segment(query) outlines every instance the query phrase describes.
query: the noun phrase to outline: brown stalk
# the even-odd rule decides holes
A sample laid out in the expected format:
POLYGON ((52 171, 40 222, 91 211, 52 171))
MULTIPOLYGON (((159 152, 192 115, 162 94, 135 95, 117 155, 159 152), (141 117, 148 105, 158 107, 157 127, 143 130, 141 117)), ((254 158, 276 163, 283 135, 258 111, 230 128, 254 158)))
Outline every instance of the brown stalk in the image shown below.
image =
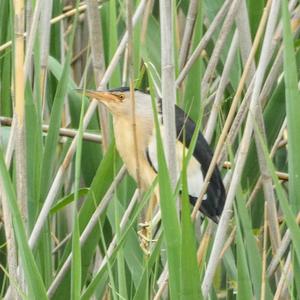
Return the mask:
POLYGON ((203 50, 204 50, 211 38, 213 34, 216 30, 223 19, 231 3, 231 0, 226 0, 223 4, 219 11, 204 35, 196 48, 187 61, 176 80, 176 86, 180 86, 187 75, 190 69, 201 54, 203 50))
MULTIPOLYGON (((265 197, 267 199, 269 215, 270 225, 270 231, 272 244, 274 251, 277 247, 280 241, 280 236, 278 224, 277 220, 277 216, 274 196, 272 184, 272 180, 267 168, 265 159, 262 154, 261 144, 259 142, 259 137, 257 136, 257 132, 255 132, 255 138, 257 149, 258 156, 259 160, 259 165, 262 176, 262 180, 265 197)), ((251 46, 251 39, 249 26, 243 30, 241 30, 245 25, 244 19, 248 17, 243 15, 242 11, 237 18, 237 23, 240 27, 241 35, 240 33, 240 37, 247 41, 243 42, 241 40, 242 56, 244 61, 246 60, 247 52, 251 47, 246 48, 244 44, 250 44, 247 46, 251 46), (248 35, 248 39, 244 38, 248 35), (240 19, 243 18, 243 20, 240 19)), ((258 101, 256 119, 261 135, 262 135, 265 141, 266 137, 262 112, 261 105, 258 101)), ((255 66, 252 62, 252 67, 249 74, 252 79, 254 76, 255 66)), ((245 11, 245 1, 241 5, 241 10, 245 11)), ((234 120, 241 120, 241 118, 237 118, 234 120)), ((245 97, 246 99, 250 99, 250 97, 245 97)), ((243 112, 247 112, 244 108, 243 112)), ((244 104, 245 108, 248 106, 244 104)), ((243 103, 247 103, 244 100, 243 103)), ((249 86, 248 92, 250 90, 249 86)), ((251 90, 252 92, 252 85, 251 90)))
POLYGON ((203 185, 202 190, 198 198, 192 213, 192 218, 195 219, 195 218, 207 189, 211 176, 216 165, 220 154, 224 145, 226 138, 227 134, 229 130, 235 115, 236 110, 238 106, 239 102, 247 76, 251 66, 253 58, 260 43, 261 38, 263 34, 267 18, 271 3, 271 0, 269 0, 264 10, 264 13, 261 19, 251 50, 240 81, 235 95, 231 105, 230 110, 226 119, 222 132, 220 136, 209 168, 205 177, 203 185))
POLYGON ((29 38, 27 38, 25 48, 26 49, 24 61, 24 70, 26 80, 32 81, 32 64, 30 61, 26 62, 28 60, 29 52, 31 58, 32 54, 32 37, 35 37, 36 21, 38 20, 39 12, 40 1, 36 1, 35 5, 34 14, 33 11, 32 2, 30 1, 26 1, 25 16, 25 32, 29 32, 29 38))
POLYGON ((263 190, 267 205, 269 227, 270 233, 270 238, 274 254, 281 240, 280 229, 279 229, 277 212, 276 205, 275 196, 273 188, 273 183, 271 175, 269 169, 267 165, 267 161, 263 153, 263 146, 260 139, 260 134, 266 146, 266 135, 264 125, 263 115, 261 109, 260 103, 258 103, 256 118, 258 127, 258 130, 254 130, 254 134, 258 157, 260 170, 262 179, 263 190))
POLYGON ((141 187, 140 167, 139 162, 140 162, 139 158, 138 139, 137 134, 136 111, 134 92, 134 72, 133 49, 133 37, 132 14, 132 0, 126 0, 127 10, 127 29, 128 33, 127 56, 127 60, 129 76, 130 93, 131 107, 131 115, 132 129, 134 145, 134 153, 136 161, 136 175, 138 188, 140 189, 141 187))
POLYGON ((171 182, 173 187, 175 187, 177 179, 176 152, 176 139, 175 116, 176 91, 174 59, 173 44, 173 23, 172 12, 173 10, 171 0, 166 1, 160 0, 160 21, 161 43, 161 69, 162 111, 164 123, 164 132, 162 133, 164 137, 164 144, 171 182))
POLYGON ((228 192, 223 213, 216 233, 216 237, 213 246, 211 255, 208 263, 208 267, 202 285, 202 289, 204 296, 207 296, 211 286, 213 277, 219 260, 219 255, 222 249, 226 232, 231 215, 231 208, 237 187, 240 181, 241 175, 245 162, 250 143, 250 139, 253 131, 253 123, 255 119, 259 94, 261 89, 262 83, 270 57, 268 55, 271 41, 275 26, 276 18, 279 8, 279 3, 275 0, 271 5, 271 9, 272 17, 269 17, 263 42, 260 60, 257 69, 249 111, 245 128, 240 148, 237 157, 236 167, 234 170, 230 186, 228 192))
MULTIPOLYGON (((277 171, 276 170, 276 175, 279 177, 277 178, 283 181, 288 181, 289 177, 288 173, 277 171)), ((223 165, 224 168, 227 169, 231 169, 231 162, 227 161, 225 161, 223 165)), ((272 157, 272 155, 269 156, 272 157)))
POLYGON ((224 96, 224 92, 228 82, 229 75, 235 61, 236 54, 238 47, 239 38, 239 34, 237 30, 236 30, 232 40, 230 48, 227 57, 221 77, 214 100, 206 126, 204 133, 205 138, 210 145, 212 138, 215 131, 215 128, 217 121, 218 116, 224 96))
MULTIPOLYGON (((20 208, 20 212, 23 220, 26 233, 28 234, 28 210, 27 203, 28 205, 27 184, 26 148, 25 127, 25 85, 24 62, 24 17, 25 9, 23 0, 15 0, 14 3, 15 21, 14 19, 15 27, 15 37, 14 60, 15 65, 14 76, 15 107, 16 125, 16 132, 14 144, 15 146, 16 172, 16 182, 18 203, 20 208)), ((26 287, 24 275, 22 268, 20 268, 19 279, 19 283, 24 291, 26 291, 26 287)))
MULTIPOLYGON (((94 73, 94 78, 97 86, 99 85, 102 79, 105 72, 104 51, 103 46, 103 42, 102 27, 101 22, 100 15, 98 11, 98 5, 97 0, 87 0, 87 15, 89 32, 91 51, 92 57, 92 61, 94 73)), ((99 104, 98 109, 100 120, 100 124, 103 140, 103 147, 104 153, 107 149, 109 144, 109 118, 107 109, 101 104, 99 104)))
MULTIPOLYGON (((123 165, 113 182, 106 193, 102 200, 97 207, 80 237, 80 243, 81 247, 83 246, 90 234, 94 228, 98 223, 101 215, 105 210, 111 199, 115 191, 116 186, 120 183, 126 173, 126 169, 123 165)), ((71 252, 56 275, 47 292, 50 299, 63 279, 70 266, 72 258, 72 254, 71 252)), ((125 213, 120 224, 122 231, 128 219, 128 214, 130 214, 134 206, 137 199, 137 191, 132 198, 130 204, 126 210, 127 214, 125 213)), ((116 240, 116 236, 111 243, 113 245, 111 251, 112 251, 115 245, 117 238, 116 240)))
MULTIPOLYGON (((53 18, 50 22, 52 24, 54 24, 64 19, 65 18, 73 16, 77 13, 77 9, 75 8, 76 9, 71 9, 71 10, 53 18)), ((8 48, 12 45, 12 41, 7 41, 7 42, 1 45, 0 46, 0 52, 8 48)), ((79 13, 85 11, 87 7, 87 5, 86 4, 82 4, 82 5, 78 7, 78 11, 79 13)), ((27 32, 25 32, 24 35, 25 38, 27 36, 27 32)), ((99 9, 99 6, 98 7, 99 9)))
POLYGON ((266 200, 265 202, 264 209, 264 223, 263 246, 262 265, 262 276, 261 291, 261 295, 260 299, 263 300, 265 300, 266 292, 266 268, 267 250, 267 236, 268 218, 268 207, 267 209, 268 204, 266 200))
MULTIPOLYGON (((236 230, 236 227, 234 227, 231 232, 224 246, 220 255, 220 258, 222 258, 227 250, 230 246, 234 239, 236 230)), ((284 122, 284 123, 273 146, 270 155, 271 159, 274 155, 278 146, 278 144, 281 139, 284 130, 286 126, 286 122, 284 122)), ((249 198, 246 204, 247 209, 251 205, 253 201, 255 196, 254 195, 260 187, 261 185, 261 177, 260 177, 249 198), (259 187, 256 186, 259 185, 259 187)), ((281 172, 276 172, 277 176, 282 180, 282 179, 287 177, 288 180, 288 174, 277 174, 281 172)), ((225 162, 224 165, 227 168, 231 168, 231 163, 229 162, 225 162)), ((300 215, 299 213, 299 217, 300 219, 300 215)), ((283 239, 282 242, 284 241, 283 239)), ((269 274, 269 269, 268 272, 269 274)))
POLYGON ((40 32, 41 44, 41 72, 40 85, 42 100, 42 105, 44 108, 45 98, 46 85, 45 85, 47 77, 47 70, 49 51, 50 32, 51 26, 50 22, 52 13, 52 1, 54 0, 49 0, 44 3, 44 8, 41 13, 41 28, 40 32))
POLYGON ((192 39, 192 36, 196 19, 197 17, 199 2, 199 0, 191 0, 189 5, 188 14, 187 12, 186 22, 184 30, 179 57, 179 68, 181 71, 186 62, 189 52, 192 39))
POLYGON ((292 258, 291 251, 288 255, 285 263, 283 269, 279 283, 278 282, 277 287, 273 300, 288 299, 282 295, 284 291, 284 287, 286 283, 290 281, 293 276, 292 265, 291 260, 292 262, 291 256, 292 258))
MULTIPOLYGON (((76 147, 78 135, 76 135, 73 140, 71 144, 63 162, 59 168, 43 205, 29 239, 29 245, 32 249, 38 239, 40 233, 47 218, 50 209, 60 188, 61 187, 64 175, 76 150, 76 147)), ((126 31, 112 59, 110 64, 107 69, 100 84, 99 88, 103 88, 107 83, 112 73, 118 62, 121 55, 125 48, 128 36, 126 31)), ((84 117, 83 124, 83 130, 86 129, 97 106, 98 101, 94 100, 90 104, 88 108, 84 117)), ((144 9, 146 4, 146 0, 142 0, 139 4, 137 8, 133 17, 133 25, 135 25, 140 17, 144 9)))
MULTIPOLYGON (((98 143, 102 143, 102 136, 98 134, 88 133, 89 132, 84 132, 83 135, 83 140, 98 143)), ((74 129, 68 128, 60 128, 59 130, 59 134, 60 136, 74 138, 78 133, 78 131, 74 129)), ((12 119, 7 117, 1 117, 0 115, 0 123, 3 125, 7 126, 11 126, 12 124, 12 119)), ((47 125, 43 124, 42 127, 43 132, 47 133, 49 129, 49 125, 47 125)))
MULTIPOLYGON (((259 97, 259 102, 261 103, 261 107, 264 108, 266 104, 266 102, 269 98, 275 83, 279 76, 282 71, 282 46, 278 52, 275 60, 267 77, 259 97)), ((247 90, 243 100, 239 108, 235 118, 229 131, 227 137, 225 144, 229 145, 233 143, 238 133, 242 123, 245 120, 249 106, 251 98, 251 94, 253 89, 253 84, 254 80, 253 79, 250 85, 247 90)), ((222 164, 226 158, 227 153, 226 148, 223 148, 222 152, 220 155, 219 164, 223 165, 222 164)))
POLYGON ((144 16, 142 21, 141 32, 141 44, 143 45, 145 43, 147 31, 149 18, 151 14, 153 8, 154 2, 154 0, 148 0, 145 11, 144 16))
POLYGON ((214 49, 202 79, 201 86, 201 99, 206 99, 207 97, 211 79, 214 73, 222 51, 228 35, 230 31, 240 4, 240 0, 233 0, 232 3, 226 16, 222 27, 217 40, 215 44, 214 49))

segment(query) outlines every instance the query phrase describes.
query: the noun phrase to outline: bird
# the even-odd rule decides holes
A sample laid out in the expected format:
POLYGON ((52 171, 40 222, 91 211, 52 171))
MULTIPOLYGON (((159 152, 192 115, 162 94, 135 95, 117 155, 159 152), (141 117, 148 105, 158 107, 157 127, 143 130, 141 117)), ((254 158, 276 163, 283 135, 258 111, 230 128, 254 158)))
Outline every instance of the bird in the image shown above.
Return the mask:
MULTIPOLYGON (((113 118, 113 124, 116 147, 130 175, 139 183, 142 190, 146 191, 152 184, 157 175, 158 169, 158 165, 154 117, 151 96, 148 92, 137 89, 134 89, 135 108, 135 130, 133 126, 132 111, 132 104, 130 94, 130 89, 127 87, 120 87, 104 91, 90 90, 77 90, 82 93, 91 98, 95 99, 105 105, 111 113, 113 118), (139 174, 136 169, 140 170, 139 174)), ((195 147, 191 158, 187 167, 187 180, 190 204, 194 205, 199 197, 205 177, 212 159, 213 153, 210 147, 201 132, 199 132, 197 138, 195 147)), ((212 174, 207 190, 200 207, 202 214, 217 223, 223 210, 225 201, 225 191, 221 175, 217 165, 212 174)), ((178 178, 182 167, 183 146, 189 149, 196 126, 193 121, 179 106, 175 105, 176 137, 176 161, 178 168, 178 178)), ((158 109, 162 138, 164 138, 163 122, 161 110, 161 99, 159 100, 158 109)))

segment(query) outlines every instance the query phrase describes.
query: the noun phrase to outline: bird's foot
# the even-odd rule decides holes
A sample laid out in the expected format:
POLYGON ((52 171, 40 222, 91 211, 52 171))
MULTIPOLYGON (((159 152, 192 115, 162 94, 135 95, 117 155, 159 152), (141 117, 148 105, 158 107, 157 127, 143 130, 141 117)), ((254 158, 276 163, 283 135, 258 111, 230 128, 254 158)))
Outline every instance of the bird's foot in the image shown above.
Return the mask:
POLYGON ((146 222, 144 223, 140 223, 139 226, 141 228, 137 231, 140 241, 140 246, 143 251, 146 255, 150 255, 150 244, 157 241, 151 238, 152 234, 152 228, 151 223, 146 222))

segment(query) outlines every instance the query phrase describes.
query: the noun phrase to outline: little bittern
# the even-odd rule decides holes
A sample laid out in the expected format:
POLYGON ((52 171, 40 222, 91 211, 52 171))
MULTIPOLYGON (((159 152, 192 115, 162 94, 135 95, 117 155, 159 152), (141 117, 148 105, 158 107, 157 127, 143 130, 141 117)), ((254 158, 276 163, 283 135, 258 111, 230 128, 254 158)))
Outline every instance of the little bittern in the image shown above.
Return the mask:
MULTIPOLYGON (((157 174, 158 166, 155 130, 151 98, 149 94, 136 89, 134 92, 135 103, 136 145, 135 144, 132 117, 132 106, 129 88, 125 87, 121 87, 107 91, 93 91, 89 90, 85 91, 86 95, 96 99, 102 103, 109 109, 113 116, 113 121, 116 146, 127 168, 130 175, 137 181, 137 163, 140 171, 140 185, 143 190, 149 188, 157 174)), ((212 151, 200 131, 199 132, 193 154, 187 168, 187 177, 190 202, 194 205, 201 191, 204 179, 212 159, 212 151)), ((225 198, 225 192, 221 176, 217 166, 211 177, 206 194, 201 204, 200 211, 217 223, 223 209, 225 198)), ((189 148, 195 128, 194 122, 176 105, 176 127, 177 135, 176 150, 178 173, 181 170, 182 164, 183 147, 189 148)), ((162 118, 160 116, 161 126, 163 126, 162 118)), ((164 130, 162 130, 162 139, 164 130)))

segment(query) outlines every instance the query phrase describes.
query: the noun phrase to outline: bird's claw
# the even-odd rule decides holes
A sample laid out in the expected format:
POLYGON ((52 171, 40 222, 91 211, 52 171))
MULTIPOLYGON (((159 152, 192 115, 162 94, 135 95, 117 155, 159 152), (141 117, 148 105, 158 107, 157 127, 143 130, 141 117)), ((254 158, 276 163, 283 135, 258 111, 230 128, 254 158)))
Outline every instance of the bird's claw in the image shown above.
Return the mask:
POLYGON ((139 226, 141 229, 137 231, 140 241, 140 246, 143 251, 146 255, 150 255, 150 249, 149 251, 150 244, 157 241, 157 240, 151 238, 152 234, 151 235, 152 231, 151 224, 147 222, 143 223, 140 223, 139 226))
POLYGON ((150 227, 150 223, 149 222, 145 222, 143 223, 139 223, 138 225, 141 229, 142 230, 145 228, 149 228, 150 227))

